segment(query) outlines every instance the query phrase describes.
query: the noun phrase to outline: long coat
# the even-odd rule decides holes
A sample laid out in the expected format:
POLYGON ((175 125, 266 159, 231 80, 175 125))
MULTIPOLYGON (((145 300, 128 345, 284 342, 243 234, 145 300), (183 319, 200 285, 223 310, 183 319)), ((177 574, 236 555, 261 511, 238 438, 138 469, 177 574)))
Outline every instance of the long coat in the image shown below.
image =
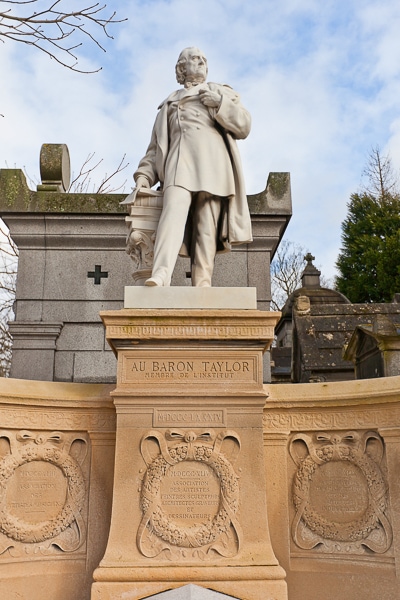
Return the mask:
MULTIPOLYGON (((212 83, 198 85, 191 91, 192 95, 198 94, 198 90, 204 87, 221 94, 222 100, 219 108, 207 108, 215 128, 224 139, 226 154, 222 165, 210 164, 205 166, 205 171, 214 178, 216 190, 218 187, 218 179, 224 166, 232 169, 234 184, 234 193, 230 193, 227 199, 227 208, 221 220, 218 236, 218 252, 229 250, 230 245, 252 242, 251 222, 244 185, 244 181, 239 153, 235 139, 245 139, 250 131, 251 121, 249 113, 242 105, 238 94, 230 86, 212 83)), ((144 175, 149 180, 151 187, 159 181, 164 188, 175 183, 169 169, 170 161, 167 162, 170 148, 170 140, 169 121, 171 104, 178 103, 182 96, 183 90, 176 90, 159 107, 159 111, 153 128, 152 137, 145 156, 140 162, 137 170, 134 175, 135 180, 140 175, 144 175)), ((189 256, 191 229, 188 219, 184 242, 180 254, 184 256, 189 256)), ((205 147, 203 151, 200 143, 197 147, 196 161, 209 161, 209 153, 205 147)), ((191 186, 189 169, 186 179, 188 183, 184 187, 193 192, 199 191, 194 180, 191 186)), ((217 193, 208 188, 209 193, 217 193)))

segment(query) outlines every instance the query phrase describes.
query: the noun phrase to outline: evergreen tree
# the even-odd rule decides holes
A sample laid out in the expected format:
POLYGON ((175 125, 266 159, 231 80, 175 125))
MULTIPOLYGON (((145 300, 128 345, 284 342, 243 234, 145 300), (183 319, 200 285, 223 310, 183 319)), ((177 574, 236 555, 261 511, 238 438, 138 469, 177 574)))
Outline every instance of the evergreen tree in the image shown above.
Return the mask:
POLYGON ((368 166, 365 172, 369 178, 369 185, 364 191, 352 195, 348 207, 348 215, 342 225, 342 241, 343 245, 336 264, 340 274, 336 281, 337 289, 354 303, 373 302, 388 302, 392 300, 395 293, 400 291, 400 196, 396 189, 390 159, 381 157, 379 149, 374 149, 371 154, 368 166))

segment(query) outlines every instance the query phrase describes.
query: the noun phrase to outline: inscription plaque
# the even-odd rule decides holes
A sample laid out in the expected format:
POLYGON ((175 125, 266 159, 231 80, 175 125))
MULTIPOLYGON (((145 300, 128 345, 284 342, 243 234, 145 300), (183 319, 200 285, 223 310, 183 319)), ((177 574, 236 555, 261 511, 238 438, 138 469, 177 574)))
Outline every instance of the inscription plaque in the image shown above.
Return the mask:
POLYGON ((31 553, 39 556, 62 552, 74 552, 82 546, 86 539, 86 525, 83 510, 85 505, 86 487, 81 465, 86 455, 86 437, 80 434, 57 432, 9 431, 3 430, 0 435, 9 447, 9 451, 0 459, 0 556, 5 557, 5 552, 11 549, 13 558, 27 553, 27 544, 31 545, 31 553))
POLYGON ((122 357, 121 383, 152 384, 156 381, 162 382, 163 385, 190 384, 199 386, 205 383, 220 383, 225 385, 231 383, 259 384, 262 371, 258 354, 250 355, 246 352, 246 359, 236 354, 229 357, 229 352, 224 352, 224 359, 221 359, 221 353, 197 351, 196 356, 186 359, 182 358, 182 354, 170 352, 168 361, 160 358, 153 353, 142 351, 139 358, 137 354, 126 352, 122 357))
POLYGON ((226 412, 224 409, 194 410, 170 409, 154 409, 154 426, 190 426, 194 427, 205 426, 224 426, 226 421, 226 412))
POLYGON ((391 547, 393 535, 388 513, 387 485, 379 465, 383 455, 383 446, 381 438, 376 432, 371 431, 363 432, 351 431, 346 433, 334 432, 330 433, 320 432, 312 436, 304 433, 296 434, 292 439, 289 447, 290 453, 298 468, 293 481, 293 502, 295 509, 295 514, 292 524, 292 537, 295 544, 302 549, 311 549, 322 545, 322 551, 332 546, 331 542, 335 542, 334 548, 337 553, 342 551, 341 543, 345 543, 345 552, 365 553, 365 549, 378 553, 384 553, 391 547), (375 461, 372 455, 366 451, 368 444, 372 439, 378 450, 375 461))
POLYGON ((17 518, 23 519, 30 523, 34 524, 55 518, 63 508, 67 498, 67 480, 60 469, 56 466, 42 461, 36 461, 20 465, 15 471, 14 475, 8 484, 5 499, 6 506, 9 514, 17 518))
POLYGON ((213 519, 218 514, 220 495, 220 484, 216 475, 208 465, 192 461, 173 466, 167 472, 161 485, 161 505, 165 514, 180 524, 191 525, 195 522, 199 523, 213 519))
POLYGON ((367 480, 360 469, 352 463, 340 461, 333 461, 322 465, 316 471, 310 485, 310 503, 314 508, 323 518, 340 523, 346 523, 361 518, 366 511, 369 504, 367 480))

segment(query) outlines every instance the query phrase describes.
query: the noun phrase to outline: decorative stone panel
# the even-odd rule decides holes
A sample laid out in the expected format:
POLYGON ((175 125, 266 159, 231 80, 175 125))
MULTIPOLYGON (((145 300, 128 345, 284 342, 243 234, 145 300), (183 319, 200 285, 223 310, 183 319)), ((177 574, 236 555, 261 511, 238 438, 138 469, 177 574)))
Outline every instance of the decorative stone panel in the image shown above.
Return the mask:
POLYGON ((58 431, 1 430, 0 438, 0 560, 30 555, 37 558, 53 555, 67 554, 85 550, 87 522, 88 435, 80 432, 70 433, 58 431))

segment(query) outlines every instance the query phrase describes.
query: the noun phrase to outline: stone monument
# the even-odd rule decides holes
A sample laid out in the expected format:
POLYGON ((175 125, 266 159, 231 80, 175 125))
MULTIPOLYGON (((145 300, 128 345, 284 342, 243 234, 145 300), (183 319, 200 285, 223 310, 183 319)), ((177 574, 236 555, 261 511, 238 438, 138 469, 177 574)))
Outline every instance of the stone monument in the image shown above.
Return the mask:
MULTIPOLYGON (((271 343, 278 313, 257 311, 255 289, 210 288, 216 252, 236 243, 248 243, 252 240, 250 216, 233 138, 246 137, 251 119, 230 87, 205 83, 208 62, 198 48, 187 48, 181 53, 176 68, 178 81, 185 86, 183 91, 172 93, 160 108, 149 147, 134 176, 144 198, 148 189, 159 180, 163 189, 161 216, 156 233, 152 273, 143 286, 126 290, 124 310, 101 312, 108 341, 118 359, 117 386, 112 394, 117 414, 115 474, 110 536, 104 558, 95 572, 91 600, 135 600, 191 584, 245 600, 286 600, 285 572, 279 565, 271 546, 267 516, 262 420, 265 397, 263 390, 263 353, 271 343), (192 288, 168 287, 181 244, 190 252, 192 288)), ((159 195, 147 192, 149 203, 159 210, 159 195)), ((140 236, 131 230, 127 247, 140 243, 140 236)), ((136 190, 128 201, 135 205, 136 190)))
MULTIPOLYGON (((51 168, 42 170, 42 183, 36 191, 29 190, 20 169, 0 170, 0 209, 20 250, 14 330, 14 377, 0 379, 0 598, 15 599, 87 600, 155 598, 161 600, 286 599, 285 570, 289 600, 336 600, 340 597, 389 600, 399 597, 400 585, 400 426, 400 376, 392 376, 398 341, 392 325, 373 318, 377 311, 388 316, 399 331, 397 305, 333 305, 302 311, 301 320, 334 317, 342 328, 359 325, 347 349, 363 369, 377 364, 377 351, 383 354, 382 377, 355 381, 262 385, 260 359, 271 338, 276 314, 268 312, 268 265, 290 216, 289 174, 270 173, 266 190, 248 197, 255 242, 217 257, 212 289, 189 286, 188 258, 178 258, 171 287, 127 287, 124 309, 123 289, 131 281, 131 260, 125 252, 126 232, 124 198, 117 195, 72 194, 65 192, 67 148, 47 148, 41 157, 51 168), (118 358, 118 382, 115 388, 115 354, 118 358), (102 310, 106 331, 98 315, 102 310)), ((306 327, 326 357, 337 337, 331 320, 328 329, 306 327)), ((129 215, 131 232, 139 224, 140 205, 135 201, 129 215)), ((151 274, 140 273, 142 285, 151 274)))

